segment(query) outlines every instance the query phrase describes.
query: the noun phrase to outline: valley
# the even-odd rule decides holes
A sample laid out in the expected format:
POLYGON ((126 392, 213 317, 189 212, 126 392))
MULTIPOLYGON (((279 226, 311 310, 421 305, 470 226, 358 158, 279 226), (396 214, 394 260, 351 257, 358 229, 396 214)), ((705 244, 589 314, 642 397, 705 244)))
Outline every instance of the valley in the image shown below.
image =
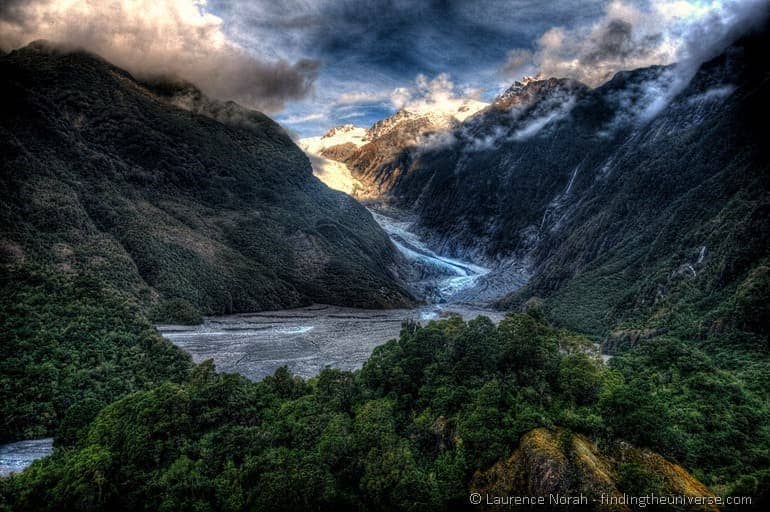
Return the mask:
MULTIPOLYGON (((272 117, 174 77, 136 76, 95 54, 39 40, 0 55, 0 388, 0 512, 23 511, 469 510, 469 496, 751 496, 761 505, 770 501, 770 158, 766 142, 769 26, 734 33, 694 60, 630 64, 595 82, 568 75, 526 77, 477 90, 465 81, 456 87, 447 74, 417 77, 414 90, 394 86, 390 94, 342 94, 328 82, 317 93, 325 108, 304 116, 299 92, 264 108, 272 117), (313 130, 293 131, 290 118, 313 122, 313 130)), ((298 60, 296 73, 315 76, 315 63, 298 60)), ((615 38, 626 25, 609 22, 615 38)))
POLYGON ((305 378, 315 377, 326 367, 349 371, 358 370, 377 346, 398 337, 404 322, 425 322, 456 315, 468 320, 484 314, 497 322, 504 316, 501 312, 463 304, 436 304, 410 309, 367 310, 324 305, 315 305, 296 309, 206 318, 201 326, 182 326, 164 325, 157 327, 164 337, 192 356, 196 364, 211 358, 219 372, 238 373, 252 380, 260 380, 284 366, 294 375, 305 378))
MULTIPOLYGON (((498 324, 505 313, 486 306, 490 300, 512 290, 498 288, 505 274, 470 262, 438 255, 411 229, 412 223, 392 211, 388 214, 372 210, 373 217, 388 235, 405 260, 403 269, 408 285, 425 303, 414 308, 360 309, 318 304, 301 308, 224 316, 206 317, 203 324, 197 326, 159 325, 159 332, 167 339, 191 355, 196 364, 211 358, 219 371, 240 374, 252 380, 260 380, 285 365, 292 374, 305 378, 315 377, 326 367, 352 371, 360 368, 376 346, 398 337, 404 322, 426 322, 456 315, 468 320, 484 314, 498 324)), ((516 284, 516 279, 510 278, 509 283, 516 284)))

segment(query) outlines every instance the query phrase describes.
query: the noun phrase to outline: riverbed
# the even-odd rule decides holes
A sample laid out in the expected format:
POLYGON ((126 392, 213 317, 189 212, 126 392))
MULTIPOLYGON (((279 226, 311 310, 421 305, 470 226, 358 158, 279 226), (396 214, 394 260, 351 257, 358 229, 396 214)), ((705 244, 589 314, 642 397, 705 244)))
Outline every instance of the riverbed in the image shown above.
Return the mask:
POLYGON ((53 438, 26 440, 8 444, 0 445, 0 477, 5 477, 13 473, 19 472, 26 468, 35 460, 50 455, 53 449, 53 438))
POLYGON ((241 374, 252 380, 261 380, 285 365, 292 374, 307 378, 315 376, 326 367, 352 371, 361 367, 377 346, 398 337, 403 323, 409 321, 424 323, 456 314, 468 321, 483 314, 496 323, 505 315, 484 305, 491 297, 490 290, 500 292, 510 291, 524 281, 523 273, 509 272, 512 277, 500 285, 501 272, 480 264, 438 254, 412 229, 413 223, 407 216, 372 211, 373 217, 390 237, 403 259, 413 292, 425 300, 425 305, 409 309, 371 310, 324 305, 315 305, 303 308, 206 318, 203 324, 198 326, 158 325, 158 330, 167 339, 190 354, 196 363, 212 358, 218 371, 241 374))
POLYGON ((201 326, 158 326, 159 333, 190 354, 196 363, 212 358, 218 370, 224 372, 239 373, 252 380, 260 380, 285 365, 293 374, 306 378, 315 376, 326 366, 350 371, 360 368, 376 346, 398 337, 402 323, 408 320, 425 322, 455 314, 469 320, 483 314, 498 323, 503 313, 469 305, 455 304, 436 304, 413 309, 367 310, 324 305, 315 305, 304 308, 207 318, 201 326))

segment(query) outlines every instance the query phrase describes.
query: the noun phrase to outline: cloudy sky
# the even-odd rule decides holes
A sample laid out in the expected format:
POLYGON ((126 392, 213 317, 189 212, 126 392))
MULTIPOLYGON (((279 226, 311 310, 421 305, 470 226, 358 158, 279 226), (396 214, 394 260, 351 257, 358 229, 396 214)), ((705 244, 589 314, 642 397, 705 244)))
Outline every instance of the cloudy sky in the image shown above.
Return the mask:
POLYGON ((91 50, 138 75, 175 75, 198 84, 206 93, 266 111, 290 129, 303 136, 316 135, 337 124, 350 123, 366 126, 423 95, 472 96, 488 101, 516 79, 526 74, 572 76, 595 86, 619 70, 691 58, 753 16, 768 0, 314 0, 0 0, 0 47, 9 50, 40 38, 91 50))

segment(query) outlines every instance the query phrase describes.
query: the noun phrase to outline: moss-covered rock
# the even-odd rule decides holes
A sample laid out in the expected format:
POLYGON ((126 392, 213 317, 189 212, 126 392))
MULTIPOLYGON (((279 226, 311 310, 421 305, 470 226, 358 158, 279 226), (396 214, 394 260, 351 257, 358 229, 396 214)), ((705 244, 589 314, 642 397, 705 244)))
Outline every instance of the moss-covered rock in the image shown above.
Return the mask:
MULTIPOLYGON (((629 496, 643 496, 652 492, 661 495, 704 497, 715 497, 709 489, 681 467, 650 451, 635 448, 625 443, 619 443, 612 449, 604 451, 586 437, 561 429, 538 428, 528 432, 521 437, 518 447, 509 458, 475 474, 471 484, 471 492, 477 492, 484 496, 517 496, 544 497, 547 504, 558 495, 564 497, 585 497, 587 505, 577 503, 558 508, 564 510, 597 510, 628 511, 634 508, 629 496), (640 483, 640 475, 647 475, 655 481, 649 488, 640 483)), ((716 510, 713 506, 683 506, 672 510, 716 510)), ((509 505, 488 505, 485 498, 482 502, 489 509, 508 509, 509 505)))

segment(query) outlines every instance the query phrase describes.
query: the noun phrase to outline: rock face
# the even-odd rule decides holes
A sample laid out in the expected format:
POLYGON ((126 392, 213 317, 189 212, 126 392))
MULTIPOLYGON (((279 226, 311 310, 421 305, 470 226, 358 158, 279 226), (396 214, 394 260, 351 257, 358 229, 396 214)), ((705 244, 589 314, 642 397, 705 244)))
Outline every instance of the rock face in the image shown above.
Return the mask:
MULTIPOLYGON (((408 166, 408 161, 400 161, 400 155, 408 156, 410 151, 439 143, 464 121, 486 108, 487 104, 471 99, 453 99, 444 104, 429 103, 401 109, 393 115, 377 122, 367 129, 350 125, 344 125, 330 129, 325 135, 301 140, 300 145, 309 155, 345 163, 356 182, 349 192, 354 196, 365 199, 377 198, 389 190, 404 166, 408 166)), ((314 167, 319 175, 329 175, 324 168, 329 162, 319 161, 314 167)))
MULTIPOLYGON (((465 120, 450 133, 417 147, 387 140, 362 146, 344 161, 366 190, 381 200, 416 214, 422 230, 433 233, 433 250, 448 255, 483 254, 490 260, 510 258, 530 264, 532 277, 528 285, 499 304, 503 307, 520 306, 530 295, 548 298, 555 313, 568 326, 590 332, 606 332, 617 316, 661 306, 686 288, 701 290, 704 295, 740 284, 756 263, 770 255, 769 156, 766 143, 768 66, 764 53, 769 39, 766 31, 745 37, 694 72, 684 66, 648 68, 618 73, 612 80, 595 89, 564 79, 531 80, 513 85, 488 108, 465 120)), ((400 131, 398 136, 405 140, 423 128, 400 131)))
POLYGON ((316 302, 365 307, 384 307, 409 303, 409 295, 394 278, 393 269, 399 258, 390 241, 364 208, 346 195, 330 190, 312 176, 309 160, 280 127, 266 116, 234 104, 210 101, 188 84, 141 84, 129 74, 90 54, 61 52, 41 42, 0 57, 2 115, 0 119, 3 208, 0 214, 0 245, 5 262, 52 265, 66 272, 90 272, 137 297, 146 307, 174 299, 207 314, 283 308, 316 302))
MULTIPOLYGON (((547 505, 552 496, 571 497, 585 496, 588 504, 570 503, 555 508, 562 510, 602 510, 627 511, 635 508, 626 501, 608 499, 615 497, 644 495, 645 490, 636 485, 646 476, 654 476, 658 490, 676 496, 715 497, 710 490, 682 468, 651 452, 619 444, 609 454, 603 453, 587 438, 560 429, 554 430, 539 428, 522 435, 519 447, 509 458, 474 476, 470 491, 481 494, 486 509, 496 510, 510 509, 510 505, 488 505, 486 497, 525 496, 544 497, 547 505)), ((672 510, 717 510, 715 506, 673 506, 672 510)), ((541 504, 531 507, 536 510, 541 504)))

